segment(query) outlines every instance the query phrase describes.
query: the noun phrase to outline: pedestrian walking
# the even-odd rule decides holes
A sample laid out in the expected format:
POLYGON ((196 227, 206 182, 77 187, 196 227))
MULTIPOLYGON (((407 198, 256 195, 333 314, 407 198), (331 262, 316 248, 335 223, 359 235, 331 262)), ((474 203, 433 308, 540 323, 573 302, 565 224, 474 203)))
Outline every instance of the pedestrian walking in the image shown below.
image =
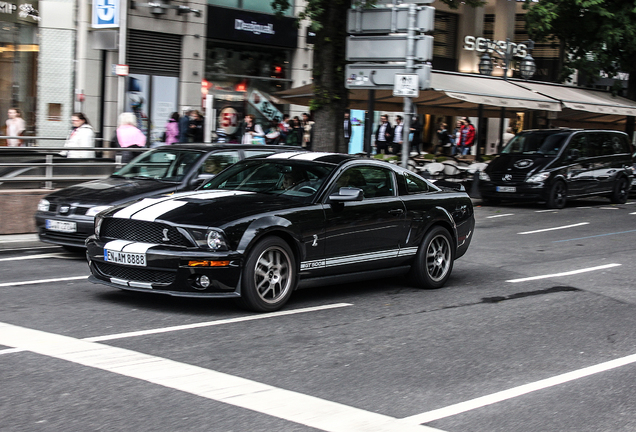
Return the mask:
MULTIPOLYGON (((88 120, 84 114, 80 112, 74 112, 71 117, 73 127, 63 147, 81 147, 94 148, 94 140, 95 136, 94 131, 88 120)), ((72 150, 64 151, 60 153, 68 158, 95 158, 95 151, 72 150)))
POLYGON ((414 151, 418 153, 418 155, 421 154, 420 146, 421 144, 422 126, 417 116, 413 116, 410 128, 409 140, 410 140, 411 151, 414 151))
POLYGON ((380 123, 375 133, 375 137, 376 151, 377 154, 386 154, 388 151, 388 146, 392 139, 392 129, 391 125, 388 121, 388 115, 381 115, 380 123))
POLYGON ((447 155, 451 155, 451 148, 452 146, 451 141, 451 137, 448 131, 446 123, 443 122, 439 124, 437 131, 438 143, 438 150, 440 154, 447 155))
POLYGON ((303 130, 303 134, 302 147, 308 150, 312 150, 313 133, 313 129, 314 121, 312 121, 308 113, 302 113, 302 120, 301 125, 303 130))
POLYGON ((461 151, 461 155, 466 155, 470 152, 475 140, 475 129, 468 117, 463 117, 461 121, 462 121, 461 132, 461 146, 459 147, 461 151))
POLYGON ((193 110, 190 114, 189 128, 188 132, 189 142, 202 143, 204 139, 204 129, 203 131, 204 123, 204 118, 198 110, 193 110))
MULTIPOLYGON (((124 112, 118 116, 118 126, 111 141, 111 147, 118 148, 142 148, 146 146, 147 139, 141 130, 137 128, 137 120, 135 115, 130 112, 124 112)), ((123 163, 128 163, 135 157, 136 153, 129 151, 123 151, 121 154, 123 163)))
POLYGON ((352 132, 352 125, 350 117, 350 112, 347 110, 344 114, 343 130, 344 144, 344 145, 346 149, 350 148, 348 146, 351 138, 352 132))
POLYGON ((255 116, 249 113, 244 119, 242 139, 241 144, 265 144, 265 134, 260 124, 256 123, 255 116))
POLYGON ((179 120, 179 137, 178 142, 183 143, 188 142, 188 136, 190 121, 190 117, 191 111, 190 109, 186 109, 183 116, 179 120))
MULTIPOLYGON (((6 121, 6 132, 7 136, 22 136, 26 128, 25 122, 21 115, 21 111, 17 108, 8 108, 8 118, 6 121)), ((11 147, 16 147, 23 146, 23 140, 19 139, 7 139, 7 145, 11 147)))
POLYGON ((403 139, 403 122, 402 124, 403 117, 397 114, 396 119, 396 124, 393 129, 393 132, 391 148, 391 154, 396 155, 400 154, 402 149, 403 139))
POLYGON ((179 116, 178 112, 174 112, 169 119, 166 124, 165 139, 164 141, 166 145, 170 145, 179 142, 179 116))

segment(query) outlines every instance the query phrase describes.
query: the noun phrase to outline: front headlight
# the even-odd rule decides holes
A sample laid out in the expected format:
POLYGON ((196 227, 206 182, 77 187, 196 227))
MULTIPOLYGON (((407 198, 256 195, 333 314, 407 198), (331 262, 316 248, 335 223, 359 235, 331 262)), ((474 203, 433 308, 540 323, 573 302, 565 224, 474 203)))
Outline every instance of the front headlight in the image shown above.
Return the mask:
POLYGON ((94 216, 99 213, 110 208, 112 206, 96 206, 88 209, 85 214, 87 216, 94 216))
POLYGON ((205 249, 209 249, 213 251, 223 251, 228 250, 228 245, 224 234, 221 230, 215 229, 209 229, 205 230, 190 230, 198 246, 205 249))
POLYGON ((489 181, 491 180, 488 174, 484 171, 479 171, 479 179, 482 181, 489 181))
POLYGON ((50 206, 50 202, 49 201, 45 199, 41 199, 38 204, 37 209, 38 211, 42 211, 44 212, 49 211, 50 206))
POLYGON ((541 183, 548 179, 551 173, 547 172, 541 172, 543 173, 536 174, 527 179, 526 182, 531 183, 541 183))
POLYGON ((99 216, 96 216, 95 218, 94 225, 94 229, 96 237, 99 238, 100 234, 101 226, 103 222, 104 218, 99 216))

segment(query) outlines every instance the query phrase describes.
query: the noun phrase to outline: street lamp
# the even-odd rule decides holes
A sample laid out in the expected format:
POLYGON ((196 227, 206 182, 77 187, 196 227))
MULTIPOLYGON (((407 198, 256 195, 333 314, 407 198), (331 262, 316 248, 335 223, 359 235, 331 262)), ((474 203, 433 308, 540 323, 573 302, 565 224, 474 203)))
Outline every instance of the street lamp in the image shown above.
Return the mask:
POLYGON ((484 53, 481 57, 478 65, 479 73, 483 75, 487 75, 490 76, 493 70, 493 63, 490 57, 487 53, 484 53))
POLYGON ((534 60, 530 54, 527 54, 521 62, 519 68, 521 76, 525 81, 529 79, 533 76, 536 71, 536 65, 534 60))

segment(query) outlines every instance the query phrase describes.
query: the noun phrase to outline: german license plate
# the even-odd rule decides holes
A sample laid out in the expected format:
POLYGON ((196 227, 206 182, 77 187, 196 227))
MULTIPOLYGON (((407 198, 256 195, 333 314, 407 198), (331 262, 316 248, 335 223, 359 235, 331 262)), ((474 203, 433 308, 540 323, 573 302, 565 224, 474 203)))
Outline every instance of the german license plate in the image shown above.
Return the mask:
POLYGON ((133 266, 146 266, 146 255, 138 253, 131 253, 115 251, 104 249, 104 261, 121 264, 133 266))
POLYGON ((53 220, 47 219, 45 222, 45 226, 47 230, 60 232, 73 233, 77 231, 76 223, 72 222, 53 220))
POLYGON ((512 192, 512 193, 516 192, 516 187, 508 186, 497 186, 496 189, 497 192, 508 192, 508 193, 512 192))

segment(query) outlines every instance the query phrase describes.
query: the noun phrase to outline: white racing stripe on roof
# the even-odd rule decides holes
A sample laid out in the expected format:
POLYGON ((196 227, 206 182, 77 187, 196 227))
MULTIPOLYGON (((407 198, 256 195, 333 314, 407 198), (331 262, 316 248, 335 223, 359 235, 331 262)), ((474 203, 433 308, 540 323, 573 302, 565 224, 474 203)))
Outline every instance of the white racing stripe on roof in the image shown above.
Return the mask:
POLYGON ((333 155, 333 153, 319 152, 309 152, 305 153, 301 153, 297 156, 294 157, 295 161, 296 159, 305 160, 315 160, 321 157, 333 155))
POLYGON ((167 213, 175 209, 187 204, 187 201, 173 200, 165 201, 150 206, 138 212, 131 216, 131 219, 138 220, 148 221, 153 222, 158 218, 167 213))
POLYGON ((289 159, 294 156, 305 153, 306 152, 284 152, 282 153, 275 153, 271 155, 267 156, 267 159, 289 159))

